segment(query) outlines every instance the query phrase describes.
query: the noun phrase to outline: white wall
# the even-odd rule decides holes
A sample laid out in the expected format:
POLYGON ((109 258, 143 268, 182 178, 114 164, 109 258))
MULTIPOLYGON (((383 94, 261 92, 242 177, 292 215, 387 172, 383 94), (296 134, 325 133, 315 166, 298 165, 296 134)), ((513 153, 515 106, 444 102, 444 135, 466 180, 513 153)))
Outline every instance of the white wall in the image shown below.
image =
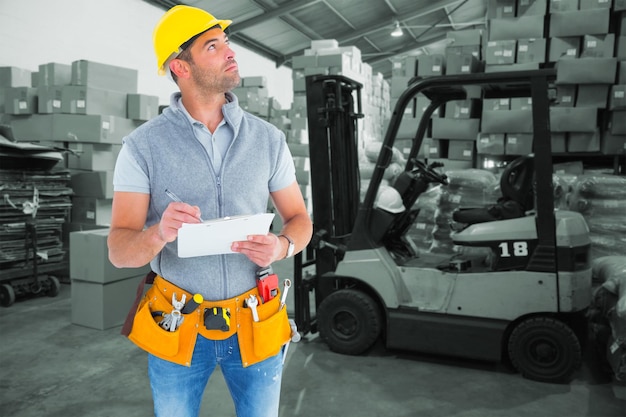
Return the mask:
MULTIPOLYGON (((76 60, 85 59, 130 68, 137 69, 139 74, 139 93, 157 95, 161 104, 168 104, 170 93, 178 88, 168 77, 158 77, 152 43, 152 31, 155 24, 165 11, 142 0, 0 0, 0 66, 14 66, 37 72, 39 65, 54 62, 68 64, 76 60)), ((284 109, 291 105, 293 97, 291 81, 291 70, 285 67, 276 68, 274 63, 232 42, 242 77, 263 75, 267 77, 269 96, 276 97, 284 109)))

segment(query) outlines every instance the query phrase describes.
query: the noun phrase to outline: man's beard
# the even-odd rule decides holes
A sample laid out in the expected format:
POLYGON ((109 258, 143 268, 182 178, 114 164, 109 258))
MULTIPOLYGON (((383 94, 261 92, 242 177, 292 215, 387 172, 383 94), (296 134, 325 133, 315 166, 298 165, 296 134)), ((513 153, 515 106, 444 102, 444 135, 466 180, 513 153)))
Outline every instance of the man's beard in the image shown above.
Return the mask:
POLYGON ((230 91, 239 85, 241 79, 238 70, 236 71, 223 72, 218 75, 199 70, 197 66, 193 62, 190 66, 193 78, 197 87, 206 92, 222 93, 230 91))

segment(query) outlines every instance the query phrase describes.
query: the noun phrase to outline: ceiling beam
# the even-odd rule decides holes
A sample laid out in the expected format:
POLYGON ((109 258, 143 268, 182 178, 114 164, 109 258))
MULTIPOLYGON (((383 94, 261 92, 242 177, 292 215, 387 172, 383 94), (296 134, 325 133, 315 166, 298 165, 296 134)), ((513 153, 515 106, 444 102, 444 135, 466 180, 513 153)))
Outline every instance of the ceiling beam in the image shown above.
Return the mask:
MULTIPOLYGON (((439 0, 425 7, 420 8, 413 13, 402 14, 401 19, 404 20, 409 20, 421 17, 440 10, 451 5, 459 3, 464 0, 439 0)), ((392 21, 386 21, 382 18, 382 22, 377 25, 371 26, 365 29, 351 33, 350 36, 345 37, 337 40, 341 43, 356 39, 376 31, 386 28, 391 29, 392 21)), ((395 17, 400 18, 400 15, 395 17)))
POLYGON ((268 11, 264 11, 259 15, 249 19, 239 22, 234 22, 230 33, 233 34, 251 27, 262 24, 272 19, 315 4, 323 0, 298 0, 286 3, 285 5, 268 11))

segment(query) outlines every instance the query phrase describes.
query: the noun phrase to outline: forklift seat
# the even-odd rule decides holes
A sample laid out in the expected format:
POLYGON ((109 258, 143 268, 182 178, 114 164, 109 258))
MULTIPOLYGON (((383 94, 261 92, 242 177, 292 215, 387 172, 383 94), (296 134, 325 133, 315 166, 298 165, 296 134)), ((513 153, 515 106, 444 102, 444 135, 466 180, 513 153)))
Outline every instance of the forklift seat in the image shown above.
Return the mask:
POLYGON ((453 213, 453 219, 455 222, 462 223, 469 225, 479 223, 523 217, 526 212, 534 208, 534 189, 533 185, 534 175, 534 159, 532 154, 519 157, 508 164, 502 174, 500 181, 500 185, 502 196, 495 204, 490 206, 477 208, 460 208, 453 213))

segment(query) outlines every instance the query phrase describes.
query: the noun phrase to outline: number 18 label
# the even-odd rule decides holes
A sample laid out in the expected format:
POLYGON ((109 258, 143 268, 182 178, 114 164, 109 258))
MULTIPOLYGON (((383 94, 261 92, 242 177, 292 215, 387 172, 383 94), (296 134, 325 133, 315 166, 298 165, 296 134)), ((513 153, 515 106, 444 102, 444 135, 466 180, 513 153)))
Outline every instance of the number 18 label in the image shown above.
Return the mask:
POLYGON ((498 245, 500 249, 501 253, 500 252, 500 257, 504 258, 513 256, 514 257, 527 257, 529 254, 528 243, 525 241, 521 241, 517 242, 504 242, 498 245))

